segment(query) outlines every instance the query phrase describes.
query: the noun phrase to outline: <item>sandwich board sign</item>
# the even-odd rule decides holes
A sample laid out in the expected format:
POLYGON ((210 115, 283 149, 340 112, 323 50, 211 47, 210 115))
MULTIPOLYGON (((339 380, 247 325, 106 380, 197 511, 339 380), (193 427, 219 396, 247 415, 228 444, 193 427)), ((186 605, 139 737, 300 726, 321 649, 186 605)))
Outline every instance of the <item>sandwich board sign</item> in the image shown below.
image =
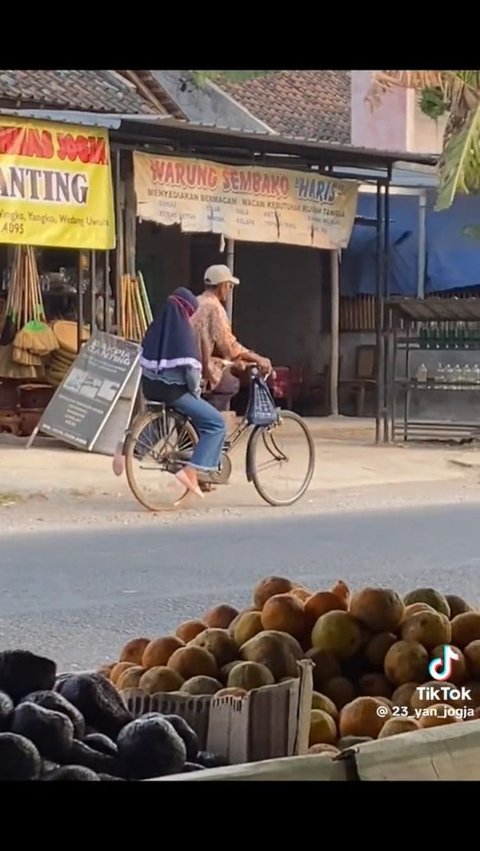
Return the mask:
POLYGON ((130 421, 138 392, 141 375, 139 363, 140 349, 139 345, 102 331, 96 330, 82 348, 70 369, 57 389, 29 441, 27 447, 31 445, 39 431, 66 443, 86 451, 109 455, 113 455, 130 421))

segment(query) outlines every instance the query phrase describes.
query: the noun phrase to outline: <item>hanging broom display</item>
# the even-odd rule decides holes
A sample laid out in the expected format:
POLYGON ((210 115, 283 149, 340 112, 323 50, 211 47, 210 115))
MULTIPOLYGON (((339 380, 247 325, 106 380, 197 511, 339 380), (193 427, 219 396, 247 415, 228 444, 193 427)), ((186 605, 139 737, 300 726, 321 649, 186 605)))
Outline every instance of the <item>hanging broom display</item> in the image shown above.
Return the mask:
POLYGON ((2 332, 0 336, 0 376, 7 378, 44 378, 44 359, 46 354, 57 348, 58 344, 44 320, 44 311, 34 250, 32 247, 16 246, 14 253, 2 332))
POLYGON ((0 339, 0 346, 11 346, 18 331, 22 324, 23 292, 23 269, 22 271, 23 259, 21 247, 17 247, 15 250, 7 299, 5 307, 3 327, 0 339))
POLYGON ((140 273, 138 278, 127 275, 121 276, 120 285, 120 334, 125 339, 140 343, 152 319, 152 313, 143 279, 140 273))
POLYGON ((45 314, 34 249, 30 246, 18 248, 21 256, 20 267, 22 280, 21 287, 21 307, 19 313, 19 328, 13 340, 13 350, 12 357, 15 362, 25 365, 40 365, 43 358, 58 348, 57 338, 45 320, 45 314))

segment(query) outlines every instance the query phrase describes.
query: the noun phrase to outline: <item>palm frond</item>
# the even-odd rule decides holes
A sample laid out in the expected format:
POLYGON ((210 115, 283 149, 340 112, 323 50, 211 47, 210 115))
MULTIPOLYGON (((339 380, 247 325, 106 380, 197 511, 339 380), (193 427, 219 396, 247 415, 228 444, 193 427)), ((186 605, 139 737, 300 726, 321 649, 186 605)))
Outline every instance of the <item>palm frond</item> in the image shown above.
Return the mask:
POLYGON ((478 105, 470 113, 464 123, 463 127, 452 135, 445 148, 439 163, 439 188, 435 210, 443 210, 449 208, 457 194, 467 194, 480 192, 480 105, 478 105))
POLYGON ((368 91, 365 100, 370 103, 372 107, 379 105, 385 93, 395 88, 412 88, 420 91, 426 88, 440 88, 444 93, 444 88, 448 72, 440 71, 407 71, 400 70, 396 71, 378 71, 373 74, 371 85, 368 91))
POLYGON ((366 100, 373 108, 380 103, 384 94, 394 88, 408 88, 420 91, 427 89, 436 89, 440 91, 444 102, 450 111, 461 113, 464 118, 468 113, 480 101, 480 71, 468 70, 448 70, 430 71, 380 71, 373 74, 372 83, 366 95, 366 100))

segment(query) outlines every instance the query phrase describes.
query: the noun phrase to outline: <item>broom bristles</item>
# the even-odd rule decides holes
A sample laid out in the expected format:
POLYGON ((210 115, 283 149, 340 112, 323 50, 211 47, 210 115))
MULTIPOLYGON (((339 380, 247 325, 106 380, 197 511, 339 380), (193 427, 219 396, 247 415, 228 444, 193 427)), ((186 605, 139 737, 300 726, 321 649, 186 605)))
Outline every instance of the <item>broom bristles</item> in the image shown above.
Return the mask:
POLYGON ((18 331, 13 342, 15 347, 24 349, 38 355, 45 355, 59 348, 58 342, 51 328, 47 325, 40 329, 32 328, 28 328, 28 324, 18 331))
POLYGON ((12 349, 12 360, 16 363, 26 366, 42 366, 42 359, 37 354, 33 354, 23 348, 19 348, 14 345, 12 349))

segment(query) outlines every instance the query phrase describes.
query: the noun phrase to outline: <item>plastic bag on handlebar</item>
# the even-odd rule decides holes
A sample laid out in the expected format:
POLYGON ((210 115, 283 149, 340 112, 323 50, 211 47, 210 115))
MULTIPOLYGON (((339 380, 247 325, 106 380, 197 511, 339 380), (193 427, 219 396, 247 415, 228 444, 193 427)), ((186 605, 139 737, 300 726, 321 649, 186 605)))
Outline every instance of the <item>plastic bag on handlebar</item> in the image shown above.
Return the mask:
POLYGON ((278 418, 278 412, 272 395, 265 379, 259 375, 252 378, 250 389, 250 393, 246 416, 247 421, 250 425, 261 426, 267 426, 276 422, 278 418))

